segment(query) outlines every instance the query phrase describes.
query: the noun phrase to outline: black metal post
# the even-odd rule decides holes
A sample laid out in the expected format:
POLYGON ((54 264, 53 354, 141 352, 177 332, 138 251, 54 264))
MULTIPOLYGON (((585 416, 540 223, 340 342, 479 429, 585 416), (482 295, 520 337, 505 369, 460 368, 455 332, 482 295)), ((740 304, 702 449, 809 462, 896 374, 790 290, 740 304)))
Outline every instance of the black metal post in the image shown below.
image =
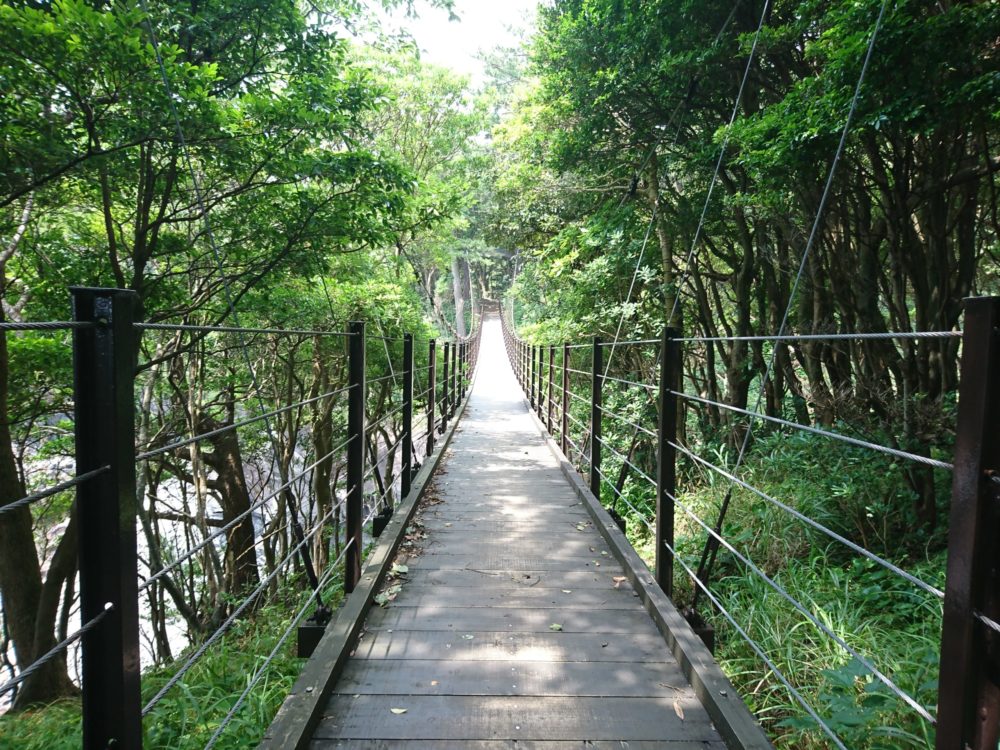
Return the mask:
POLYGON ((458 377, 459 345, 456 341, 452 346, 451 381, 449 407, 449 416, 453 416, 456 410, 457 398, 459 390, 458 377))
POLYGON ((363 545, 362 529, 363 521, 364 474, 366 447, 365 405, 366 401, 366 367, 365 322, 353 321, 349 323, 348 354, 349 385, 348 408, 347 496, 346 509, 346 542, 349 546, 345 554, 345 590, 348 594, 354 590, 361 576, 363 545))
POLYGON ((676 449, 678 405, 675 393, 680 387, 680 348, 676 340, 679 336, 677 329, 665 328, 662 335, 659 391, 658 398, 659 423, 658 428, 659 443, 657 458, 657 498, 656 507, 655 574, 658 583, 667 596, 672 596, 674 557, 665 545, 674 546, 674 498, 676 494, 676 449))
POLYGON ((413 432, 413 384, 414 380, 413 355, 413 335, 407 332, 403 338, 403 392, 402 415, 403 428, 401 470, 401 498, 405 498, 409 494, 412 480, 413 432))
POLYGON ((590 488, 595 497, 600 501, 602 484, 600 472, 601 464, 602 432, 602 414, 603 352, 600 339, 596 336, 593 341, 592 376, 591 415, 590 480, 590 488))
POLYGON ((553 433, 553 406, 554 366, 555 346, 550 344, 549 348, 547 395, 546 403, 547 409, 547 429, 550 435, 553 433))
POLYGON ((1000 530, 1000 488, 996 485, 1000 474, 1000 436, 997 432, 1000 416, 1000 298, 974 298, 965 300, 964 328, 951 502, 947 571, 943 617, 936 737, 936 750, 996 750, 1000 729, 1000 689, 996 681, 1000 636, 977 618, 978 612, 996 622, 1000 620, 1000 545, 995 544, 1000 530))
POLYGON ((570 407, 569 398, 569 374, 570 352, 569 344, 565 342, 563 346, 562 391, 561 434, 561 448, 564 455, 568 455, 568 451, 569 411, 570 407))
POLYGON ((426 456, 430 456, 433 451, 435 440, 436 416, 436 392, 437 388, 436 377, 436 342, 433 338, 429 343, 428 358, 428 384, 427 407, 427 431, 426 456))
POLYGON ((450 358, 451 354, 451 342, 444 342, 444 353, 442 387, 441 410, 441 422, 440 431, 442 435, 447 429, 448 416, 450 416, 449 401, 450 358))
POLYGON ((451 414, 454 415, 462 394, 461 369, 461 363, 462 347, 461 343, 456 342, 454 346, 453 369, 453 380, 451 414))
POLYGON ((539 363, 537 377, 537 386, 538 392, 536 408, 537 415, 540 421, 544 419, 545 397, 544 384, 545 362, 545 347, 539 344, 538 349, 539 363))
POLYGON ((139 300, 135 292, 115 289, 71 288, 73 313, 75 321, 94 323, 94 327, 73 331, 76 469, 78 475, 106 467, 110 470, 78 486, 75 508, 79 541, 80 617, 84 625, 103 615, 105 620, 82 636, 82 745, 86 750, 113 747, 130 750, 142 747, 136 518, 134 375, 137 364, 138 336, 133 323, 139 300))
POLYGON ((534 385, 535 379, 534 375, 536 370, 535 363, 535 351, 536 347, 533 345, 529 345, 529 354, 530 358, 528 372, 528 381, 526 385, 527 387, 529 404, 533 410, 536 403, 534 391, 534 385))

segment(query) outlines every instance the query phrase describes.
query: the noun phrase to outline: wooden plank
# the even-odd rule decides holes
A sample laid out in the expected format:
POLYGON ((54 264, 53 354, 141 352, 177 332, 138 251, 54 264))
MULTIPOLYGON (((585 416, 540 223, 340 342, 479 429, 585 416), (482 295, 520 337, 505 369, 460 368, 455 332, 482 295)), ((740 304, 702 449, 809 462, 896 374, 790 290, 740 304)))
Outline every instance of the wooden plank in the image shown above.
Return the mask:
POLYGON ((455 695, 628 697, 674 697, 693 693, 677 664, 664 662, 645 663, 619 662, 573 662, 521 661, 513 665, 509 661, 466 662, 423 660, 386 660, 374 661, 352 660, 342 674, 335 691, 340 694, 455 695))
MULTIPOLYGON (((617 571, 596 569, 579 571, 499 571, 462 569, 452 570, 425 568, 418 571, 421 575, 418 579, 411 574, 411 580, 418 580, 423 584, 454 587, 481 587, 488 584, 492 586, 498 583, 535 587, 565 588, 573 590, 580 589, 608 589, 614 587, 613 577, 621 575, 617 571)), ((627 581, 620 584, 622 588, 631 586, 627 581)))
POLYGON ((630 587, 617 589, 611 587, 568 589, 546 586, 529 587, 512 581, 487 578, 476 592, 464 591, 466 587, 434 585, 412 582, 405 583, 403 594, 392 603, 390 607, 427 607, 431 606, 452 607, 494 607, 498 606, 525 609, 559 609, 567 606, 597 608, 604 610, 633 610, 642 606, 637 594, 630 587))
POLYGON ((366 630, 447 631, 466 632, 504 629, 520 633, 552 632, 550 626, 554 623, 560 624, 562 633, 641 634, 657 635, 658 631, 648 614, 639 606, 630 611, 614 610, 607 611, 570 608, 555 610, 525 610, 508 608, 428 607, 389 607, 369 614, 366 630))
POLYGON ((315 739, 483 740, 497 738, 535 740, 615 740, 624 738, 649 741, 669 737, 676 740, 711 741, 718 738, 704 710, 695 698, 600 698, 440 696, 337 695, 331 699, 327 712, 316 731, 315 739), (405 713, 393 713, 391 708, 406 709, 405 713), (675 704, 685 716, 681 720, 675 704))
POLYGON ((625 638, 589 634, 557 632, 533 633, 515 633, 499 631, 479 631, 467 633, 431 631, 417 633, 374 631, 363 635, 356 648, 355 655, 360 659, 406 659, 470 661, 516 661, 524 659, 557 662, 603 661, 618 662, 674 662, 660 635, 639 634, 625 638))
MULTIPOLYGON (((651 573, 626 538, 553 440, 546 435, 545 439, 550 452, 559 462, 564 475, 591 515, 598 530, 604 537, 632 583, 678 662, 727 744, 735 750, 773 750, 773 746, 758 723, 701 640, 656 583, 651 573)), ((540 433, 545 435, 544 429, 534 415, 530 415, 540 433)))
POLYGON ((646 742, 640 741, 586 741, 581 745, 580 741, 485 740, 462 740, 458 741, 444 740, 314 740, 309 750, 582 750, 667 750, 726 750, 726 745, 721 741, 684 741, 662 740, 646 742))
MULTIPOLYGON (((588 569, 599 571, 602 566, 607 570, 611 564, 607 562, 602 563, 593 556, 581 557, 564 556, 554 559, 545 557, 525 556, 515 556, 488 554, 491 550, 484 550, 487 554, 478 555, 468 554, 460 555, 429 552, 408 560, 407 564, 411 567, 428 568, 443 570, 527 571, 543 571, 584 572, 588 569)), ((614 564, 615 574, 620 574, 619 566, 614 564)))
POLYGON ((438 465, 451 440, 459 419, 468 401, 468 397, 456 410, 456 418, 432 455, 424 464, 411 486, 410 496, 402 502, 366 561, 362 576, 355 590, 348 596, 333 622, 328 625, 313 655, 306 664, 268 729, 258 747, 267 750, 301 750, 308 747, 313 730, 319 721, 323 705, 329 696, 353 645, 361 635, 365 614, 371 606, 375 593, 387 576, 392 560, 417 507, 431 483, 438 465))

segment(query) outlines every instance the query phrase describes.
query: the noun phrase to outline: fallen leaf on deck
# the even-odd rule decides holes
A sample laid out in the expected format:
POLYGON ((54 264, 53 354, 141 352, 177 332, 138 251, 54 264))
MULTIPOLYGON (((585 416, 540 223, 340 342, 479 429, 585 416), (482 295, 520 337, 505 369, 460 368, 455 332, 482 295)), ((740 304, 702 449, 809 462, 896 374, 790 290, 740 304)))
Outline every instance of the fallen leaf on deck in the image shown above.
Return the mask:
POLYGON ((474 635, 470 634, 466 634, 461 637, 466 640, 470 640, 474 639, 474 635))
POLYGON ((676 714, 682 722, 684 719, 684 713, 679 701, 675 700, 673 702, 673 708, 676 714))
POLYGON ((394 563, 391 569, 391 573, 395 575, 400 575, 407 574, 409 569, 407 565, 397 564, 399 563, 394 563))
POLYGON ((563 588, 562 593, 567 594, 571 594, 572 592, 572 590, 564 589, 563 588))
POLYGON ((619 588, 620 584, 627 581, 627 577, 623 576, 614 576, 612 579, 615 589, 619 588))
POLYGON ((439 682, 438 680, 432 680, 430 684, 432 685, 430 686, 436 686, 440 683, 439 682))
POLYGON ((407 709, 405 708, 390 708, 391 712, 398 715, 407 713, 407 709))
POLYGON ((563 628, 561 624, 556 623, 552 623, 548 628, 552 631, 558 632, 563 630, 563 628))

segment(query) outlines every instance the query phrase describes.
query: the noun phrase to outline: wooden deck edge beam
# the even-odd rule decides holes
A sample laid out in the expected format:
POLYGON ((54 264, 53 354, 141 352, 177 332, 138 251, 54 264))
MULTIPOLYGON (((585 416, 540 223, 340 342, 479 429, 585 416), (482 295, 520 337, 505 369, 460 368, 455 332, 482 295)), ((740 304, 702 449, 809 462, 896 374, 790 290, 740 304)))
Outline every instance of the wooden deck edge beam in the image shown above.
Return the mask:
POLYGON ((528 412, 550 451, 559 462, 562 472, 594 521, 595 525, 610 547, 613 555, 622 565, 626 574, 698 697, 730 750, 774 750, 772 743, 702 641, 655 581, 654 576, 557 444, 525 400, 528 412))
POLYGON ((351 652, 355 647, 376 593, 386 578, 406 530, 450 443, 470 398, 479 366, 471 375, 468 393, 457 409, 441 441, 421 468, 413 482, 409 496, 400 503, 367 560, 358 584, 326 629, 313 655, 305 664, 291 691, 285 699, 259 745, 258 750, 307 750, 327 702, 351 652))

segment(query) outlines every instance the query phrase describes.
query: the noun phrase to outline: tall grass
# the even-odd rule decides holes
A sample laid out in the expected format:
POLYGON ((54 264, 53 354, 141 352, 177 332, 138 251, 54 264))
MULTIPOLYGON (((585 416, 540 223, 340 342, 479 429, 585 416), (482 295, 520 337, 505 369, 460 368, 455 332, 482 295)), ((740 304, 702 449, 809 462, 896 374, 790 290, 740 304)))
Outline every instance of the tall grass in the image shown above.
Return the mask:
MULTIPOLYGON (((285 593, 234 625, 228 634, 210 648, 143 720, 144 748, 202 749, 291 623, 308 596, 302 581, 293 579, 283 586, 285 593)), ((298 675, 303 662, 295 656, 295 634, 287 640, 215 746, 225 750, 256 747, 298 675)), ((66 700, 20 713, 0 716, 0 750, 77 750, 81 745, 81 712, 79 700, 66 700)), ((142 678, 142 695, 144 704, 155 695, 187 657, 185 652, 173 664, 146 671, 142 678)), ((325 601, 335 606, 342 600, 342 583, 334 580, 327 589, 325 601)))
MULTIPOLYGON (((752 493, 737 490, 723 528, 723 536, 819 620, 934 715, 941 621, 941 602, 876 563, 866 559, 752 493)), ((945 563, 944 529, 929 532, 913 527, 912 498, 899 466, 884 456, 810 436, 775 435, 760 441, 738 473, 742 479, 938 588, 943 588, 945 563)), ((721 603, 848 747, 859 750, 896 750, 933 747, 933 729, 864 666, 818 628, 765 581, 723 548, 713 574, 710 587, 721 603)), ((736 630, 702 597, 698 610, 716 629, 716 658, 780 749, 812 750, 834 746, 736 630)), ((715 524, 719 505, 729 482, 682 462, 678 499, 710 526, 715 524)), ((704 529, 678 508, 676 512, 676 547, 690 567, 696 568, 707 535, 704 529)), ((634 515, 629 520, 629 538, 649 565, 655 552, 647 527, 634 515)), ((692 583, 678 565, 674 600, 682 607, 692 600, 692 583)), ((626 491, 637 509, 650 509, 652 494, 639 483, 628 483, 626 491)), ((942 509, 947 506, 949 476, 941 476, 937 492, 942 509)), ((732 462, 723 449, 706 458, 724 466, 732 462)))

